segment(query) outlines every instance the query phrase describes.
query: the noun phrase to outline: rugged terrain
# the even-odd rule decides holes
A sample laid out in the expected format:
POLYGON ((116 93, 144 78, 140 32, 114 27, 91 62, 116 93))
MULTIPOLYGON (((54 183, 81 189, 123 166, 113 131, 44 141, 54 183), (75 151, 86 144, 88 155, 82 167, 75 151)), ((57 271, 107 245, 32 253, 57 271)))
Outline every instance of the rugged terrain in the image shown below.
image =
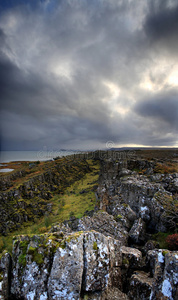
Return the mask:
MULTIPOLYGON (((16 175, 3 175, 1 182, 3 190, 1 196, 1 234, 7 236, 17 228, 16 222, 22 228, 27 221, 35 222, 32 216, 36 214, 40 219, 46 212, 54 216, 55 200, 55 193, 67 199, 72 196, 74 202, 74 195, 78 199, 77 206, 84 206, 92 191, 96 197, 93 206, 85 206, 86 210, 79 215, 75 214, 75 208, 63 221, 58 213, 54 221, 60 221, 46 228, 46 233, 36 234, 16 235, 13 240, 13 249, 11 254, 4 250, 1 255, 0 266, 0 299, 99 299, 149 299, 153 300, 160 299, 178 299, 178 243, 170 244, 166 242, 166 236, 176 235, 178 219, 178 150, 173 150, 122 151, 95 152, 90 155, 90 161, 84 155, 68 161, 58 160, 50 163, 50 167, 29 178, 24 177, 23 182, 15 182, 16 175), (26 205, 24 209, 27 217, 16 220, 12 218, 14 213, 9 214, 9 211, 18 209, 22 202, 26 205), (43 208, 39 211, 37 198, 44 202, 43 208), (96 185, 98 162, 100 166, 100 174, 96 185), (85 180, 86 173, 90 175, 88 185, 85 180), (71 188, 77 182, 75 189, 71 188)), ((70 210, 71 201, 66 209, 70 210)), ((65 210, 60 212, 65 215, 65 210)), ((19 216, 24 215, 18 212, 19 216)))

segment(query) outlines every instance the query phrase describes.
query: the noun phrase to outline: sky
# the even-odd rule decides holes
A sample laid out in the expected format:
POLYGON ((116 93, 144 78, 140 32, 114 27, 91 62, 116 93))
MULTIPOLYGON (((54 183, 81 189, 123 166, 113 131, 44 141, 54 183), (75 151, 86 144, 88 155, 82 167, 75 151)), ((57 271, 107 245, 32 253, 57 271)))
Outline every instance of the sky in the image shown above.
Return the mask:
POLYGON ((60 149, 101 149, 107 147, 153 146, 178 147, 178 0, 172 0, 8 0, 0 0, 0 106, 1 150, 40 150, 44 148, 55 150, 60 149))

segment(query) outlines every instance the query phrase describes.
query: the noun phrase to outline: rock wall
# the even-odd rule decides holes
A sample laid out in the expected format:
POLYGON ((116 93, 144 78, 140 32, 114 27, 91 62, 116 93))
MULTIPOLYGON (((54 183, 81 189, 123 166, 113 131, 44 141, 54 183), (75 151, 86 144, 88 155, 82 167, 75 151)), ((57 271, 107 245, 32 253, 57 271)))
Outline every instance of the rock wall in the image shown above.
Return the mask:
MULTIPOLYGON (((14 243, 12 257, 11 281, 8 284, 7 291, 10 288, 11 299, 78 299, 86 294, 90 294, 99 293, 99 298, 102 291, 105 292, 111 287, 117 289, 122 286, 121 277, 122 256, 120 251, 121 243, 113 238, 104 236, 100 233, 94 231, 90 232, 78 232, 65 236, 60 232, 40 236, 36 235, 32 237, 24 236, 19 237, 14 243)), ((4 271, 4 276, 2 276, 1 286, 5 286, 6 276, 4 271)), ((5 258, 1 257, 1 267, 5 258)), ((0 299, 6 299, 3 294, 0 299)))
POLYGON ((158 249, 147 251, 146 261, 138 249, 123 246, 120 241, 104 235, 95 231, 75 232, 65 235, 61 230, 49 234, 29 236, 19 236, 14 240, 12 257, 7 253, 3 254, 0 260, 0 299, 27 300, 48 300, 55 299, 68 300, 96 299, 101 300, 112 299, 177 299, 178 291, 177 287, 178 283, 178 251, 158 250, 158 249))
POLYGON ((122 222, 128 228, 133 224, 133 220, 129 220, 128 213, 134 216, 133 211, 136 215, 136 218, 141 218, 146 224, 147 229, 151 232, 158 232, 160 231, 165 232, 173 228, 175 229, 178 221, 178 214, 171 219, 170 214, 170 210, 174 211, 173 205, 176 209, 176 204, 174 200, 174 196, 178 191, 178 174, 154 174, 153 169, 155 164, 152 162, 133 160, 128 161, 128 166, 132 169, 126 169, 122 167, 122 163, 111 160, 101 162, 101 167, 100 184, 97 191, 100 202, 100 209, 101 209, 115 216, 119 215, 122 222), (148 175, 141 175, 134 171, 135 167, 136 167, 140 170, 146 167, 147 169, 152 170, 148 175))

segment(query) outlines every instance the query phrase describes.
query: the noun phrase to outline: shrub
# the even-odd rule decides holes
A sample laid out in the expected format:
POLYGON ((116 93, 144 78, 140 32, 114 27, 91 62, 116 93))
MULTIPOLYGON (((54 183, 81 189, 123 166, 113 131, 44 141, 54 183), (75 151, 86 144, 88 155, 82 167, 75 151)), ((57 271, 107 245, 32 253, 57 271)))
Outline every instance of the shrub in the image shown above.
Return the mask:
POLYGON ((171 250, 178 250, 178 234, 177 233, 167 236, 166 241, 168 245, 168 248, 171 250))
POLYGON ((155 167, 154 172, 164 174, 174 173, 177 172, 177 167, 173 164, 166 164, 162 163, 161 165, 161 163, 157 163, 155 167))

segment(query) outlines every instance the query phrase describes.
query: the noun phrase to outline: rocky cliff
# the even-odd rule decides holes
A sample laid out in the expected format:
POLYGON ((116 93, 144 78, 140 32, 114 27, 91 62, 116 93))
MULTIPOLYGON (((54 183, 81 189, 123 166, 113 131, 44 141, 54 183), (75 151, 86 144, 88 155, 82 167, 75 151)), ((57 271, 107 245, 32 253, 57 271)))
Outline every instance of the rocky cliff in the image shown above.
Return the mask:
MULTIPOLYGON (((38 300, 59 299, 80 300, 85 299, 100 300, 127 299, 174 300, 178 299, 178 251, 171 251, 167 249, 160 249, 159 243, 151 239, 153 233, 175 231, 178 221, 177 207, 178 173, 162 174, 155 171, 156 165, 155 161, 135 160, 130 159, 127 163, 114 159, 100 158, 101 167, 99 183, 96 195, 98 204, 94 211, 79 219, 72 217, 64 222, 52 226, 49 232, 39 235, 23 235, 14 237, 12 256, 5 251, 0 258, 0 299, 38 300)), ((49 177, 49 185, 53 185, 49 177)))

